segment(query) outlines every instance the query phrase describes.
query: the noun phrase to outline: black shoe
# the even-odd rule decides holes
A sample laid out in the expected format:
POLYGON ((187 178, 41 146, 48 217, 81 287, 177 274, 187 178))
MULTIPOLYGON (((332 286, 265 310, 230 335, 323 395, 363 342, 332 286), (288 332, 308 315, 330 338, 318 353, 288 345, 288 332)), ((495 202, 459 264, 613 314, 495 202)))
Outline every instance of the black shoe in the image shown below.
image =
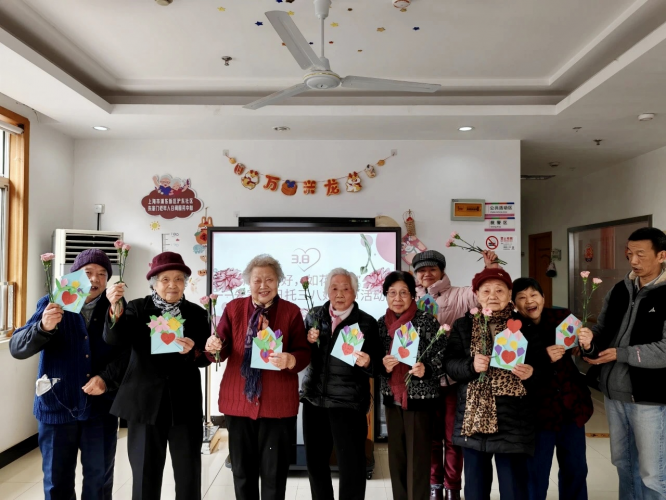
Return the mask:
POLYGON ((443 500, 443 486, 441 485, 431 485, 431 487, 430 500, 443 500))
POLYGON ((447 490, 449 489, 445 490, 445 500, 461 500, 460 491, 461 490, 447 490))
POLYGON ((232 466, 231 462, 230 455, 227 455, 226 460, 225 458, 224 466, 229 469, 231 469, 232 466))

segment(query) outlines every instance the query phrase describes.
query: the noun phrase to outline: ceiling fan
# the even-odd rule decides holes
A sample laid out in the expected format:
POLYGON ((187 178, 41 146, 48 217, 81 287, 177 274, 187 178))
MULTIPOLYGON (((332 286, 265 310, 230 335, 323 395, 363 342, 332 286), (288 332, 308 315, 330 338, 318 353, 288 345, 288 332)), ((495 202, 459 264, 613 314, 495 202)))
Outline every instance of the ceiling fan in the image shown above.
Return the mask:
POLYGON ((314 0, 315 16, 321 20, 321 56, 317 56, 288 13, 283 11, 271 11, 264 13, 276 31, 301 68, 307 71, 303 78, 303 82, 284 90, 279 91, 244 106, 244 108, 256 110, 267 105, 278 103, 288 98, 310 90, 332 89, 338 87, 380 91, 421 92, 430 93, 435 92, 442 87, 437 84, 430 84, 354 76, 341 77, 330 69, 330 62, 324 55, 324 23, 328 15, 332 0, 314 0))

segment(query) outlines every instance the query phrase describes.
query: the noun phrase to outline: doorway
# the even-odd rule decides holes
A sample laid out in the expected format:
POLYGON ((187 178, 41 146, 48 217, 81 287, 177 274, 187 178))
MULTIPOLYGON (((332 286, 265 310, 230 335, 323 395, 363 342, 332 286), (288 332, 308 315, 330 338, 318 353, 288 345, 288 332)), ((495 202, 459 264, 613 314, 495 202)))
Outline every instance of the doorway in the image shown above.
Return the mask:
POLYGON ((529 276, 535 279, 539 284, 543 290, 545 297, 545 307, 549 308, 552 307, 552 279, 545 274, 551 261, 552 249, 552 232, 547 232, 533 235, 529 235, 529 276))

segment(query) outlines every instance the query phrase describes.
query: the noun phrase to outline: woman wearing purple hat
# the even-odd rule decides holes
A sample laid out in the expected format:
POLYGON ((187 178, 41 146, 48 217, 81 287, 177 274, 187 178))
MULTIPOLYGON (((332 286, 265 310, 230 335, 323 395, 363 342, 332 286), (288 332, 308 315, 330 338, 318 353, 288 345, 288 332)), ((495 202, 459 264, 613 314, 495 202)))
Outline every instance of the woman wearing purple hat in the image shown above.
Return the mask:
MULTIPOLYGON (((128 421, 128 453, 133 475, 132 500, 157 500, 161 497, 162 478, 168 443, 173 465, 177 500, 201 499, 202 392, 199 367, 207 366, 210 362, 203 352, 209 331, 207 313, 203 308, 185 299, 184 290, 191 272, 178 253, 164 252, 153 258, 148 277, 152 294, 129 302, 114 325, 108 314, 103 338, 110 344, 131 346, 131 355, 127 372, 111 410, 113 414, 128 421)), ((111 307, 122 299, 125 285, 117 284, 107 292, 111 307)))
POLYGON ((81 270, 85 272, 92 285, 80 314, 65 311, 46 296, 39 300, 35 313, 25 325, 14 332, 9 345, 13 358, 25 359, 39 353, 37 394, 34 403, 34 414, 38 422, 38 437, 42 460, 44 495, 46 500, 75 498, 75 473, 79 449, 82 457, 83 482, 80 499, 85 500, 110 499, 112 494, 118 418, 108 413, 128 360, 121 348, 109 346, 103 340, 103 329, 109 303, 104 293, 108 279, 112 274, 112 265, 106 254, 98 249, 87 249, 78 254, 71 268, 72 272, 81 270))
POLYGON ((464 496, 465 500, 490 500, 493 477, 492 460, 494 456, 499 481, 500 499, 528 500, 528 459, 535 451, 535 408, 534 393, 538 385, 535 374, 543 371, 545 347, 537 344, 537 339, 533 339, 527 347, 525 364, 519 363, 511 370, 491 367, 489 354, 493 348, 495 337, 510 326, 515 331, 520 327, 511 300, 512 280, 504 269, 486 269, 473 278, 472 287, 477 296, 479 312, 469 313, 454 322, 445 354, 445 372, 458 383, 458 401, 453 439, 453 444, 463 448, 465 481, 464 496), (486 327, 483 311, 490 313, 486 327))

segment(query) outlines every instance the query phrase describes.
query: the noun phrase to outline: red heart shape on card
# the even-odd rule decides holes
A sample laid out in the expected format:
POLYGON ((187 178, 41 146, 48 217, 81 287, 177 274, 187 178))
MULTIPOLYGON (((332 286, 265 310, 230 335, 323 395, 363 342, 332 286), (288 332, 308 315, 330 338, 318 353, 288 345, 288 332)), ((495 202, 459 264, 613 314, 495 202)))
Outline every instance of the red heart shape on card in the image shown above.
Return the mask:
POLYGON ((343 343, 342 348, 341 348, 344 355, 348 356, 349 355, 353 353, 354 349, 352 345, 347 343, 343 343))
POLYGON ((506 350, 502 352, 501 356, 503 360, 506 364, 509 364, 516 359, 516 353, 513 351, 508 351, 506 350))
POLYGON ((568 337, 564 338, 564 344, 568 347, 572 345, 575 341, 576 340, 576 336, 575 335, 568 337))
POLYGON ((67 291, 65 291, 64 293, 63 291, 61 298, 62 302, 66 305, 69 305, 73 303, 77 300, 78 296, 67 291))
POLYGON ((171 343, 175 340, 176 336, 175 333, 162 333, 161 336, 162 341, 167 345, 171 343))
POLYGON ((404 359, 410 355, 410 353, 409 349, 403 347, 399 347, 398 349, 398 353, 400 356, 400 357, 404 359))
POLYGON ((513 333, 519 331, 522 326, 522 322, 520 320, 516 320, 510 319, 507 323, 507 328, 513 333))
POLYGON ((269 356, 275 351, 271 350, 264 350, 260 352, 260 356, 262 360, 266 363, 270 362, 269 361, 269 356))

